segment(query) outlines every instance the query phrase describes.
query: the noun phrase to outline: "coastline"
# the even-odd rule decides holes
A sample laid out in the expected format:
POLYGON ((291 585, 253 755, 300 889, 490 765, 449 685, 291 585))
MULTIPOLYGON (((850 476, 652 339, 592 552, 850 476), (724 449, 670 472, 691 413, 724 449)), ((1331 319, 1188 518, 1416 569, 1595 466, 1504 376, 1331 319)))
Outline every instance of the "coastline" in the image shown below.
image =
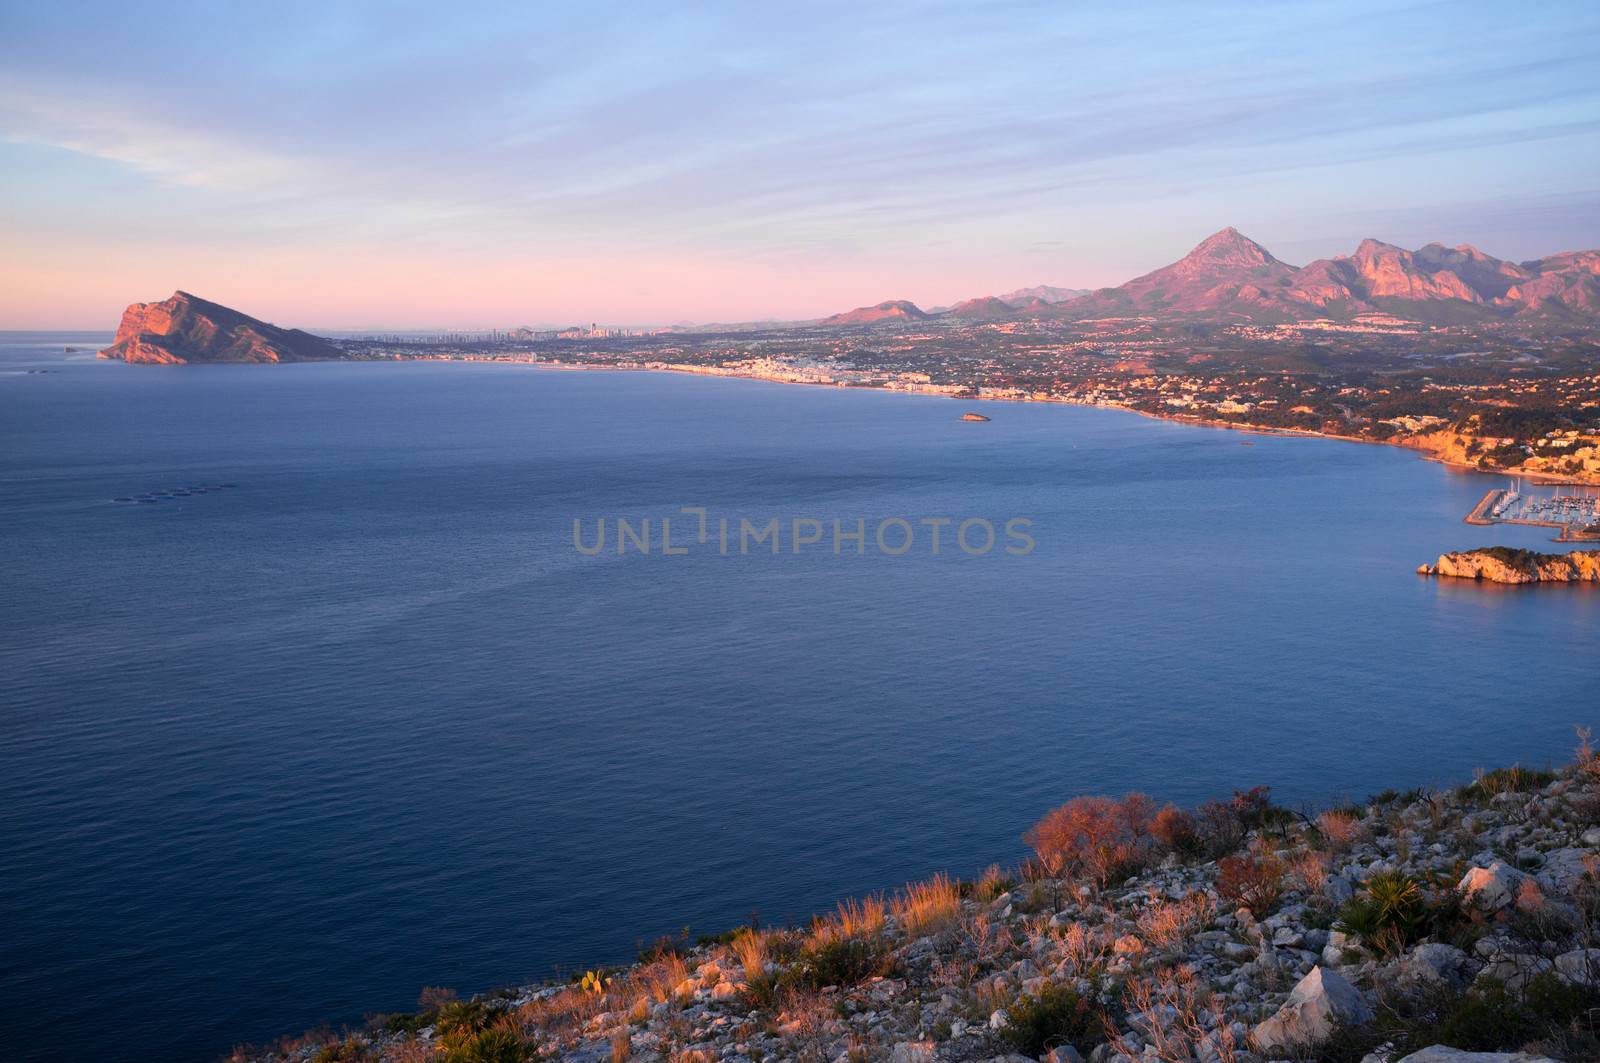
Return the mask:
POLYGON ((1056 404, 1125 411, 1156 420, 1269 436, 1325 439, 1410 450, 1424 460, 1462 472, 1523 478, 1541 486, 1600 486, 1600 473, 1590 478, 1508 468, 1491 468, 1447 459, 1407 440, 1373 438, 1307 429, 1298 429, 1143 410, 1120 403, 1087 402, 1055 397, 1038 398, 953 394, 889 387, 877 384, 789 380, 776 377, 727 371, 708 373, 689 367, 670 365, 598 365, 544 361, 518 361, 494 359, 430 358, 398 358, 394 361, 442 361, 472 364, 503 364, 561 371, 639 372, 747 380, 791 386, 877 391, 965 402, 1010 402, 1032 404, 1056 404))

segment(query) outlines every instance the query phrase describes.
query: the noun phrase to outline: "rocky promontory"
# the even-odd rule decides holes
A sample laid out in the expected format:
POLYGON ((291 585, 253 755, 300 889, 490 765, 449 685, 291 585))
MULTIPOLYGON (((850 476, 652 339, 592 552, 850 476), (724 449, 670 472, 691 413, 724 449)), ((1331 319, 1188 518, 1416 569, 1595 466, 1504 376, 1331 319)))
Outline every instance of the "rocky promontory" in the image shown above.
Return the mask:
POLYGON ((1592 582, 1600 582, 1600 551, 1574 551, 1564 554, 1551 554, 1497 546, 1442 554, 1433 565, 1421 565, 1418 573, 1509 584, 1592 582))
POLYGON ((1262 787, 1187 809, 1157 806, 1142 794, 1077 797, 1045 816, 1023 839, 1037 855, 1014 870, 991 869, 971 882, 937 876, 886 895, 844 901, 803 928, 746 926, 710 937, 662 939, 631 964, 468 997, 426 989, 415 1013, 374 1017, 367 1028, 235 1053, 235 1063, 568 1061, 572 1063, 774 1063, 1034 1063, 1544 1063, 1600 1060, 1600 941, 1600 762, 1582 728, 1576 762, 1563 770, 1500 768, 1461 786, 1381 795, 1323 810, 1279 807, 1262 787))
POLYGON ((163 302, 131 304, 124 313, 112 345, 98 353, 101 358, 148 364, 225 363, 265 363, 330 360, 345 357, 340 349, 328 341, 298 329, 285 329, 179 290, 163 302))

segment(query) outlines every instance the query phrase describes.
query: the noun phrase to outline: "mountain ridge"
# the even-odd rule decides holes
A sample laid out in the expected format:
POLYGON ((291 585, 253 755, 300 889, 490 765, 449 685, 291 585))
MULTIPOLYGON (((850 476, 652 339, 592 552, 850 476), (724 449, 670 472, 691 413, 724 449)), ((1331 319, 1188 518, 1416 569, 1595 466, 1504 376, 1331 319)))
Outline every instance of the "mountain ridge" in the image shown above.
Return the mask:
POLYGON ((1100 289, 1061 308, 1072 318, 1144 313, 1199 317, 1235 317, 1265 321, 1388 312, 1422 321, 1465 314, 1482 317, 1581 316, 1600 313, 1600 251, 1570 251, 1520 263, 1503 260, 1464 243, 1451 247, 1435 242, 1413 251, 1373 238, 1364 239, 1350 255, 1319 259, 1300 267, 1288 265, 1231 226, 1208 237, 1178 261, 1112 288, 1100 289))

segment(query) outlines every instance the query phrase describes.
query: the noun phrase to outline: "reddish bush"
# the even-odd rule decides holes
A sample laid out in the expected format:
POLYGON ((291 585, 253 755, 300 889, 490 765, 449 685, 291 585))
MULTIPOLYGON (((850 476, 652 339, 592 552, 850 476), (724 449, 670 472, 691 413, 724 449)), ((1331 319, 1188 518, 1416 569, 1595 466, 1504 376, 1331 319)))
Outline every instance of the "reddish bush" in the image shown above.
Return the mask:
POLYGON ((1211 800, 1198 807, 1197 827, 1202 846, 1211 856, 1221 856, 1235 851, 1243 844, 1246 829, 1232 802, 1211 800))
POLYGON ((1159 843, 1176 852, 1191 855, 1200 852, 1201 844, 1198 829, 1193 816, 1169 803, 1156 813, 1151 823, 1150 833, 1159 843))
POLYGON ((1269 853, 1256 855, 1249 854, 1227 857, 1218 862, 1219 872, 1216 888, 1219 895, 1233 906, 1248 908, 1257 919, 1267 916, 1284 892, 1287 867, 1281 860, 1269 853))
POLYGON ((1208 801, 1197 809, 1197 829, 1204 850, 1214 856, 1221 856, 1235 851, 1242 845, 1249 830, 1267 826, 1281 810, 1275 809, 1270 800, 1270 788, 1262 786, 1246 791, 1235 791, 1232 798, 1226 801, 1208 801))
POLYGON ((1085 876, 1102 885, 1113 877, 1136 870, 1149 855, 1153 803, 1142 793, 1130 793, 1119 801, 1103 796, 1080 796, 1049 813, 1023 836, 1023 840, 1035 850, 1041 863, 1055 875, 1085 876))

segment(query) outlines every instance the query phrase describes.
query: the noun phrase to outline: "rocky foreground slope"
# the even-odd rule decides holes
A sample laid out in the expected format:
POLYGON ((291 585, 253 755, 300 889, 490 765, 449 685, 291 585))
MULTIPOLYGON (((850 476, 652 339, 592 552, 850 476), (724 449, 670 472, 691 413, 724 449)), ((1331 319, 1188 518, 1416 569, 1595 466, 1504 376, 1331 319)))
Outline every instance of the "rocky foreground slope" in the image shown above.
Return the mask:
POLYGON ((167 300, 154 303, 132 303, 125 311, 112 345, 98 353, 101 358, 122 360, 130 363, 179 364, 199 362, 267 363, 339 359, 344 353, 327 341, 298 329, 284 329, 179 290, 167 300))
POLYGON ((1510 584, 1592 582, 1600 582, 1600 551, 1573 551, 1563 554, 1550 554, 1504 547, 1492 547, 1442 554, 1433 565, 1420 565, 1418 573, 1510 584))
POLYGON ((1095 1063, 1253 1063, 1267 1059, 1426 1063, 1600 1060, 1600 762, 1583 741, 1577 765, 1559 773, 1503 768, 1457 790, 1381 794, 1361 805, 1309 815, 1275 807, 1261 789, 1191 810, 1157 809, 1143 796, 1077 799, 1045 818, 1027 837, 1040 856, 1016 875, 993 869, 973 884, 935 878, 888 897, 846 903, 805 929, 744 929, 696 944, 663 942, 632 967, 461 1000, 431 989, 419 1014, 379 1018, 367 1032, 235 1056, 237 1060, 640 1061, 1080 1061, 1095 1063))

